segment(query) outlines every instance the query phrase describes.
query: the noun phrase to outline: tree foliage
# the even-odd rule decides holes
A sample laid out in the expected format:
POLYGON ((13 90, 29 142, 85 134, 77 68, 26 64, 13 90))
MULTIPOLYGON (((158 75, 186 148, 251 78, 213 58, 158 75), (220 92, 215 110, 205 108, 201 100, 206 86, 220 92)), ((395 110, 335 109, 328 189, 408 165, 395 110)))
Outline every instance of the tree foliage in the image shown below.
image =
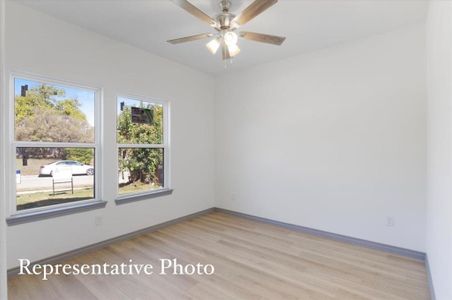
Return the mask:
POLYGON ((16 123, 16 139, 19 141, 31 141, 54 142, 73 142, 84 143, 93 142, 94 138, 94 130, 85 120, 77 119, 70 115, 66 115, 55 110, 55 108, 49 109, 40 107, 36 107, 31 110, 31 115, 16 123))
POLYGON ((87 165, 92 164, 93 164, 93 151, 92 149, 74 148, 68 148, 70 149, 65 149, 66 157, 65 159, 77 161, 87 165))
MULTIPOLYGON (((145 183, 163 184, 162 168, 163 160, 163 149, 137 148, 125 148, 119 150, 119 167, 121 172, 125 171, 129 172, 129 184, 138 181, 145 183)), ((159 105, 151 105, 143 106, 142 104, 142 108, 146 108, 151 110, 153 118, 151 124, 140 124, 132 122, 131 108, 126 105, 118 117, 117 139, 119 144, 159 144, 163 143, 163 107, 159 105)))
MULTIPOLYGON (((89 143, 94 141, 94 128, 88 123, 87 118, 83 111, 80 109, 81 105, 77 99, 68 99, 58 100, 58 98, 64 98, 65 94, 64 90, 51 86, 45 85, 41 85, 31 89, 23 96, 16 96, 15 103, 15 117, 16 123, 15 130, 16 140, 21 141, 65 142, 89 143)), ((64 159, 71 159, 86 163, 92 163, 93 157, 93 151, 90 149, 67 149, 55 148, 43 149, 33 148, 26 151, 28 157, 52 157, 64 159)))

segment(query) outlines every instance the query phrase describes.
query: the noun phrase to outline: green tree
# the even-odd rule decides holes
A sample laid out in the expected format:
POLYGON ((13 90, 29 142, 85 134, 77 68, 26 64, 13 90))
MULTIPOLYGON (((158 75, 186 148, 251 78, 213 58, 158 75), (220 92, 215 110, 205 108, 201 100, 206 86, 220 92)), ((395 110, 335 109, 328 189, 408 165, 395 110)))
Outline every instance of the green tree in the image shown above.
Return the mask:
POLYGON ((91 149, 73 148, 72 148, 64 150, 66 151, 66 159, 71 160, 77 161, 87 165, 92 165, 94 164, 93 157, 93 150, 91 149))
MULTIPOLYGON (((64 90, 51 86, 45 85, 41 85, 31 89, 23 96, 16 96, 15 103, 15 118, 16 124, 15 128, 16 140, 21 141, 65 142, 71 142, 88 143, 94 141, 94 129, 87 121, 87 117, 80 108, 81 105, 77 99, 68 99, 58 100, 66 95, 64 90)), ((50 148, 46 149, 42 148, 31 148, 27 150, 27 157, 51 157, 76 160, 85 163, 91 163, 93 159, 93 153, 91 149, 72 149, 50 148)))
POLYGON ((31 110, 32 114, 28 117, 19 122, 16 122, 16 139, 19 141, 32 141, 55 142, 71 142, 88 143, 94 141, 94 130, 88 122, 60 113, 53 108, 51 109, 36 107, 31 110))
POLYGON ((38 107, 41 110, 51 110, 54 106, 56 102, 52 100, 52 96, 60 95, 58 96, 64 95, 64 90, 58 89, 57 88, 45 85, 41 85, 40 87, 34 88, 27 92, 26 96, 17 96, 15 99, 15 107, 16 123, 21 123, 24 119, 32 117, 35 115, 35 111, 38 107))
POLYGON ((55 106, 56 111, 57 111, 63 115, 68 116, 77 120, 83 121, 87 121, 86 115, 80 110, 80 104, 78 100, 76 99, 66 99, 64 100, 58 101, 55 106))
MULTIPOLYGON (((142 108, 146 108, 151 110, 152 120, 152 124, 139 124, 132 122, 131 113, 131 108, 126 105, 118 117, 117 138, 119 144, 161 144, 163 141, 163 107, 159 105, 142 105, 142 108)), ((133 148, 129 149, 120 149, 119 154, 119 165, 120 171, 129 171, 129 184, 138 181, 145 183, 151 183, 162 184, 160 173, 163 162, 163 153, 162 149, 154 149, 133 148)))

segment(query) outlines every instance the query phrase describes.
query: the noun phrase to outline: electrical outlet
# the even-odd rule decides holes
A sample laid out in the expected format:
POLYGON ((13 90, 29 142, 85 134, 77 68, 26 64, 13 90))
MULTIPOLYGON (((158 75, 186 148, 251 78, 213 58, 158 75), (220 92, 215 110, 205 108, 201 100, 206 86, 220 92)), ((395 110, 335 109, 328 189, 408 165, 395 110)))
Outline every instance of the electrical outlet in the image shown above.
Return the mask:
POLYGON ((386 226, 389 227, 394 227, 395 225, 395 221, 394 217, 387 217, 386 220, 386 226))
POLYGON ((96 227, 98 227, 102 225, 103 223, 103 217, 101 216, 96 216, 94 220, 94 223, 96 227))

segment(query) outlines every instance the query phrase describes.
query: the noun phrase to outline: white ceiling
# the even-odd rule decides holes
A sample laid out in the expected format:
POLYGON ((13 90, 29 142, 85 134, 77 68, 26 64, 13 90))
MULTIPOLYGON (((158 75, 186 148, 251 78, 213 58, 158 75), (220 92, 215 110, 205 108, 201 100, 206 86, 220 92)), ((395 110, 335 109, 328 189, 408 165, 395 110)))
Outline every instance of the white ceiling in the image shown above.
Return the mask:
MULTIPOLYGON (((242 51, 227 69, 240 68, 287 57, 344 42, 365 37, 369 35, 386 32, 408 24, 416 23, 426 19, 427 2, 423 0, 280 0, 277 4, 244 26, 243 30, 286 36, 286 41, 281 47, 242 40, 238 43, 242 51)), ((168 0, 15 0, 38 10, 104 35, 122 41, 163 57, 179 62, 209 73, 218 73, 225 70, 219 54, 212 56, 205 47, 206 40, 172 46, 164 41, 169 39, 206 32, 214 32, 211 28, 186 12, 168 0)), ((218 13, 218 0, 192 0, 191 2, 212 16, 218 13)), ((251 0, 232 0, 232 11, 236 14, 252 2, 251 0)))

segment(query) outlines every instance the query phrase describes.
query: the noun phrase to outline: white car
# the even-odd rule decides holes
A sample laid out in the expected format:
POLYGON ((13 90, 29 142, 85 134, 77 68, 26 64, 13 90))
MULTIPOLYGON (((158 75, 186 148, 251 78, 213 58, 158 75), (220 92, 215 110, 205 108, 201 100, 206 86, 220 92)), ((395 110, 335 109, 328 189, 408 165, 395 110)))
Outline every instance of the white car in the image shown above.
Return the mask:
POLYGON ((94 175, 94 167, 89 165, 86 165, 76 161, 68 160, 64 160, 60 161, 57 161, 53 163, 46 165, 40 167, 39 176, 53 176, 54 172, 58 172, 58 169, 71 169, 72 175, 94 175))

